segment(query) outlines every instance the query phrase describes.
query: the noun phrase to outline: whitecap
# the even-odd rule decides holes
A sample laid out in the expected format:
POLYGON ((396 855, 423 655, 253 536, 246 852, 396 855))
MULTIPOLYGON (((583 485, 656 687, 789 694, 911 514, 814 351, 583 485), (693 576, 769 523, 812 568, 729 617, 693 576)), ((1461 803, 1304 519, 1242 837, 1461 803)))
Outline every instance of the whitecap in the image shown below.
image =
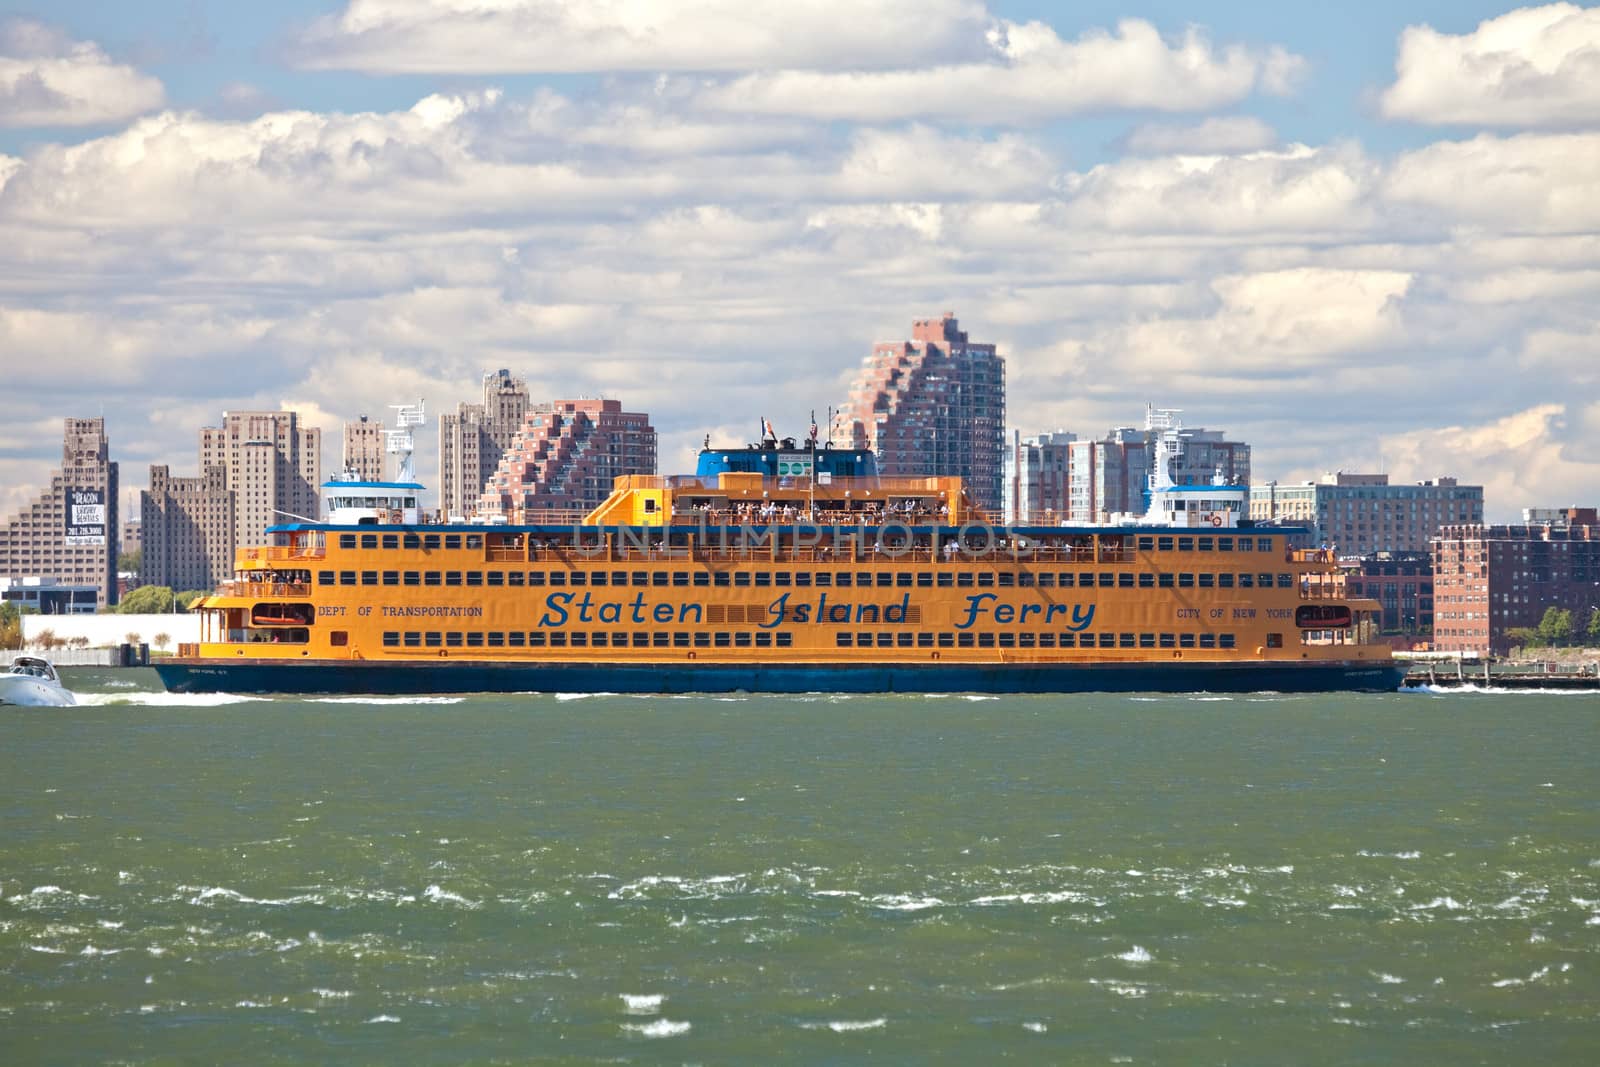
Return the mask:
POLYGON ((106 694, 79 694, 79 703, 85 705, 133 705, 167 707, 216 707, 249 702, 271 702, 271 698, 256 694, 152 692, 148 693, 106 694))
POLYGON ((1045 1023, 1036 1021, 1027 1021, 1022 1024, 1023 1028, 1034 1033, 1046 1033, 1048 1028, 1045 1023))
POLYGON ((387 1023, 397 1023, 402 1020, 397 1016, 385 1014, 381 1014, 366 1020, 366 1024, 387 1023))
POLYGON ((1384 972, 1372 972, 1374 976, 1380 983, 1387 984, 1403 984, 1406 979, 1384 972))
POLYGON ((1425 904, 1412 905, 1411 911, 1435 910, 1440 909, 1451 911, 1463 910, 1464 905, 1447 895, 1441 897, 1437 897, 1425 904))
POLYGON ((887 1018, 881 1017, 876 1019, 864 1020, 838 1020, 823 1022, 805 1023, 801 1024, 802 1028, 815 1030, 820 1029, 826 1029, 838 1033, 865 1031, 884 1028, 887 1023, 887 1018))
POLYGON ((1526 984, 1523 979, 1515 978, 1508 978, 1495 981, 1491 983, 1493 987, 1498 988, 1518 987, 1526 984))
POLYGON ((100 949, 92 944, 88 944, 82 949, 79 954, 86 957, 99 956, 109 956, 119 954, 125 950, 119 949, 100 949))
POLYGON ((313 988, 312 992, 321 999, 348 999, 352 994, 350 991, 321 988, 313 988))
POLYGON ((684 1021, 675 1021, 662 1018, 643 1024, 623 1024, 622 1029, 633 1032, 648 1038, 659 1038, 675 1036, 688 1032, 691 1028, 691 1023, 684 1021))
POLYGON ((1153 957, 1147 950, 1135 944, 1129 951, 1119 954, 1114 958, 1133 963, 1147 963, 1152 961, 1153 957))
POLYGON ((54 947, 35 944, 29 944, 28 948, 33 951, 48 954, 65 954, 65 950, 54 947))
POLYGON ((945 901, 935 897, 913 897, 905 895, 889 895, 870 898, 869 903, 874 907, 886 910, 914 912, 945 906, 945 901))
POLYGON ((665 997, 660 994, 619 994, 623 1001, 626 1013, 632 1015, 652 1015, 658 1013, 665 997))
POLYGON ((437 903, 453 903, 469 909, 474 909, 480 906, 479 902, 472 901, 458 894, 443 890, 439 885, 429 885, 423 892, 424 898, 437 903))

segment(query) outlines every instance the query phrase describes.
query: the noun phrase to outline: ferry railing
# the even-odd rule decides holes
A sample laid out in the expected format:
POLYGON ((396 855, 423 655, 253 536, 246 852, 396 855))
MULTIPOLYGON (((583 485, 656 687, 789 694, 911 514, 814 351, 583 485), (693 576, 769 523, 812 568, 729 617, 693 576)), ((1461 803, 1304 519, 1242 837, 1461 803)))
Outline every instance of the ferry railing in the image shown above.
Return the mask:
POLYGON ((312 588, 309 583, 257 582, 241 582, 223 583, 230 586, 232 595, 262 597, 310 597, 312 588))
POLYGON ((325 558, 325 550, 321 548, 312 548, 301 546, 253 546, 239 549, 236 556, 237 561, 277 562, 307 560, 320 560, 325 558))

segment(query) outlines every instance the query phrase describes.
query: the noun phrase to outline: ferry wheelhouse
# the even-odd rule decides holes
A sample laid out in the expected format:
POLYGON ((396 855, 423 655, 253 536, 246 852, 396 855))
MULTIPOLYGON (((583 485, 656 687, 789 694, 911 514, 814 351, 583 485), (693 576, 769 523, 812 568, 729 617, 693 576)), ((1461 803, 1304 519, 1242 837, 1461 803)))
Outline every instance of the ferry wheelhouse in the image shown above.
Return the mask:
POLYGON ((879 478, 870 454, 775 440, 740 450, 705 450, 692 477, 620 477, 608 499, 585 515, 540 514, 520 523, 444 522, 419 510, 416 483, 328 483, 328 521, 275 526, 270 545, 240 549, 233 580, 201 604, 202 638, 156 668, 174 691, 424 693, 490 691, 727 692, 1008 692, 1395 689, 1403 674, 1373 635, 1377 602, 1349 598, 1330 553, 1290 547, 1296 530, 1242 522, 1243 489, 1154 485, 1148 515, 1107 526, 999 525, 969 505, 959 478, 879 478))

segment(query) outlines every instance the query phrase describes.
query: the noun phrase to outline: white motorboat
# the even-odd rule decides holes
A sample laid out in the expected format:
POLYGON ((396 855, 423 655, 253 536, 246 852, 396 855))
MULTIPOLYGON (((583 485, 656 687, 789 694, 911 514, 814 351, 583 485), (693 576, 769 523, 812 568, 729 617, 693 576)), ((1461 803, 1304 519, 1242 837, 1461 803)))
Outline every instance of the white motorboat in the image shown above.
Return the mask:
POLYGON ((53 665, 45 658, 28 655, 18 655, 13 660, 8 672, 0 675, 0 705, 29 706, 76 706, 76 698, 62 683, 53 665))

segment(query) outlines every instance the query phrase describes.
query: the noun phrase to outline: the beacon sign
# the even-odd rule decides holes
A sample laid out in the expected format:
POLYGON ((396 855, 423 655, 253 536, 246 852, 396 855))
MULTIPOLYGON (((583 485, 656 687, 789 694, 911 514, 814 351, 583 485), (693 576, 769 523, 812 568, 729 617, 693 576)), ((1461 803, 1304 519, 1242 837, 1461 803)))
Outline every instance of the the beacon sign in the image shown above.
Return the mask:
POLYGON ((70 487, 65 490, 64 529, 64 544, 69 547, 103 546, 107 543, 107 511, 105 490, 100 488, 78 488, 70 487))

